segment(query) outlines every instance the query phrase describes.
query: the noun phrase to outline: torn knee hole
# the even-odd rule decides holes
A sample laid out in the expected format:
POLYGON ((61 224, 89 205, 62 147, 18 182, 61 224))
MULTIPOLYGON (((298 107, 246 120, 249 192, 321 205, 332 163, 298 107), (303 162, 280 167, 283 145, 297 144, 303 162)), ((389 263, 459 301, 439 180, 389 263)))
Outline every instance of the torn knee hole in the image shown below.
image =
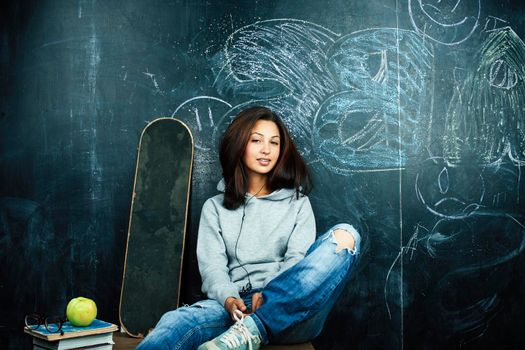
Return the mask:
POLYGON ((335 252, 338 253, 345 249, 352 253, 355 252, 355 241, 352 235, 347 231, 343 229, 335 229, 337 230, 333 231, 333 235, 337 244, 335 252))

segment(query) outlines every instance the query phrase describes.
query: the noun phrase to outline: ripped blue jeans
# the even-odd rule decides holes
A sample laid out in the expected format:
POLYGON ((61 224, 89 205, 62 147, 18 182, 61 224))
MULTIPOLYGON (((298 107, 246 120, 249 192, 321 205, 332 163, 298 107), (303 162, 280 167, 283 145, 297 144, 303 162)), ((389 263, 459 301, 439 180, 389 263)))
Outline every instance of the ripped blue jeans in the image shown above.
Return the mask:
MULTIPOLYGON (((338 224, 316 240, 309 249, 304 259, 277 276, 262 289, 264 304, 251 315, 257 325, 264 343, 296 343, 308 341, 318 336, 329 313, 344 288, 360 250, 361 236, 350 224, 338 224), (350 233, 356 242, 354 250, 347 249, 340 250, 333 234, 336 229, 342 229, 350 233)), ((221 304, 214 300, 202 300, 188 307, 182 307, 166 313, 160 320, 155 328, 138 346, 138 350, 159 349, 173 350, 186 349, 195 349, 203 343, 216 337, 228 329, 233 323, 228 313, 221 304)), ((252 294, 262 290, 253 290, 242 297, 246 305, 250 309, 252 294)))

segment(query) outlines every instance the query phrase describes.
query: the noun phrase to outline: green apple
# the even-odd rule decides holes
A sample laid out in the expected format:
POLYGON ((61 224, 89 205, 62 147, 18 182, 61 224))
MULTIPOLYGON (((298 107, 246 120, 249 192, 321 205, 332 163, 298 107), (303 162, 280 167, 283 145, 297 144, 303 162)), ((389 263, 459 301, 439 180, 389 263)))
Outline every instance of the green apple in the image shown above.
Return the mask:
POLYGON ((78 297, 73 299, 68 303, 66 311, 66 315, 68 320, 75 326, 83 327, 88 326, 93 322, 97 315, 97 307, 94 301, 88 298, 82 297, 78 297))

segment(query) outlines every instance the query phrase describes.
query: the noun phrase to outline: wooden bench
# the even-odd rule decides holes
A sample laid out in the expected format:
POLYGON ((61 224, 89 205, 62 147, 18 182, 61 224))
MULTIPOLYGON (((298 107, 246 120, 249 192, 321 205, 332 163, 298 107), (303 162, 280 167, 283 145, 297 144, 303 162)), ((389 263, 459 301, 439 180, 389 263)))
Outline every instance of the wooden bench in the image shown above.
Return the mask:
MULTIPOLYGON (((132 338, 128 336, 124 333, 115 332, 113 338, 115 343, 114 350, 131 350, 135 348, 142 339, 132 338)), ((314 350, 313 344, 309 343, 298 344, 284 345, 266 345, 261 347, 261 350, 314 350)))

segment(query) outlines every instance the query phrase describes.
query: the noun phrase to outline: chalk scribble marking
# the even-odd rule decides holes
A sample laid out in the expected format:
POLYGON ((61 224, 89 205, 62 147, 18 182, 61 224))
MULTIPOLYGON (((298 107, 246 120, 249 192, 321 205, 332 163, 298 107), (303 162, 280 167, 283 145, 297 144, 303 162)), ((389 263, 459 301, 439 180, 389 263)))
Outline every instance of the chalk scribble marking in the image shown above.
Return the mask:
POLYGON ((340 91, 327 98, 321 105, 314 117, 312 136, 312 142, 321 162, 335 173, 344 174, 355 172, 399 169, 403 167, 410 152, 416 152, 426 145, 428 138, 428 126, 431 122, 430 103, 427 89, 431 75, 434 49, 413 31, 400 30, 395 29, 372 29, 356 32, 339 39, 327 53, 329 70, 338 81, 340 91))
POLYGON ((449 164, 445 158, 434 156, 424 161, 418 168, 414 189, 418 200, 430 215, 426 217, 422 215, 419 220, 430 220, 432 229, 421 230, 424 226, 418 222, 413 238, 401 250, 400 255, 394 261, 388 273, 384 291, 389 315, 391 298, 389 291, 393 286, 394 281, 390 281, 395 266, 400 264, 403 255, 411 253, 410 260, 405 260, 405 270, 417 271, 417 267, 411 264, 413 256, 421 253, 432 260, 428 264, 429 268, 435 267, 438 272, 433 274, 437 282, 432 286, 431 297, 435 299, 447 328, 452 329, 456 333, 465 335, 466 342, 483 336, 489 321, 496 315, 502 298, 498 288, 485 288, 475 292, 476 297, 458 302, 455 292, 471 282, 478 282, 481 274, 510 261, 523 253, 525 246, 524 214, 520 212, 508 212, 508 205, 513 203, 517 177, 519 183, 519 170, 510 162, 503 164, 480 165, 473 162, 458 166, 449 164), (414 244, 414 238, 422 244, 414 244))
POLYGON ((156 93, 163 94, 163 91, 161 90, 159 85, 156 79, 156 74, 150 73, 148 68, 147 70, 146 68, 146 72, 141 72, 150 79, 155 89, 156 93))
POLYGON ((171 115, 172 118, 176 118, 185 122, 192 132, 195 142, 194 164, 195 164, 192 176, 192 182, 197 189, 198 184, 208 181, 210 174, 215 173, 214 165, 217 160, 215 152, 217 148, 216 142, 212 136, 216 133, 218 124, 224 113, 231 109, 231 104, 219 98, 210 96, 196 96, 185 101, 178 106, 171 115))
POLYGON ((506 155, 518 166, 525 165, 525 119, 523 113, 525 106, 525 45, 511 28, 507 27, 489 32, 488 38, 477 54, 472 70, 468 72, 465 79, 456 90, 450 103, 445 122, 444 148, 445 156, 450 164, 457 164, 461 162, 463 154, 474 154, 481 164, 489 164, 501 162, 506 155))
POLYGON ((440 218, 457 219, 462 219, 467 217, 482 207, 482 203, 485 197, 486 190, 484 181, 477 166, 466 167, 460 168, 448 166, 445 160, 440 157, 433 157, 422 163, 420 170, 416 175, 414 187, 418 201, 425 207, 427 211, 440 218))
POLYGON ((479 26, 479 22, 481 10, 480 0, 446 0, 442 1, 418 0, 408 0, 408 8, 410 19, 415 30, 421 35, 437 43, 444 45, 455 45, 460 44, 468 40, 479 26))
POLYGON ((299 138, 309 138, 311 130, 311 118, 323 100, 335 91, 336 85, 326 67, 326 51, 340 35, 328 29, 310 22, 292 19, 276 19, 257 22, 238 29, 229 36, 222 51, 214 56, 215 87, 221 96, 233 96, 264 103, 278 112, 287 123, 292 134, 299 138))

